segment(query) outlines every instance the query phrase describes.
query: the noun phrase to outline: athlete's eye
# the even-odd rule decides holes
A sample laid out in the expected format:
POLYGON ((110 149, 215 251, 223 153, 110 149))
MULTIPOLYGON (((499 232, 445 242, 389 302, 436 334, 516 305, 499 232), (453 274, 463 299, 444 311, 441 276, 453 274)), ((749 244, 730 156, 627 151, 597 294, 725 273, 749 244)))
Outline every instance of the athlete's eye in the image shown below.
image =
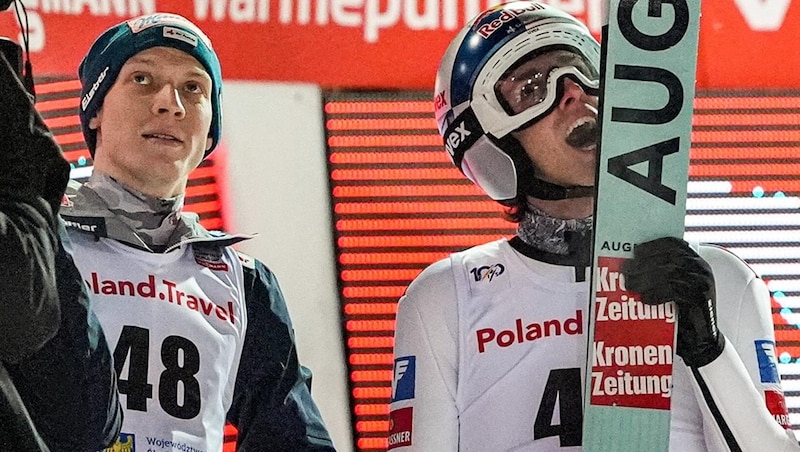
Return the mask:
POLYGON ((543 74, 537 72, 537 73, 525 80, 519 89, 519 96, 520 100, 540 101, 544 96, 545 89, 542 83, 546 83, 543 74))
POLYGON ((132 79, 134 83, 141 85, 146 85, 150 83, 151 79, 148 75, 139 73, 135 74, 133 74, 132 79))
POLYGON ((202 94, 204 91, 203 87, 201 84, 194 82, 190 82, 185 85, 186 92, 187 91, 194 94, 202 94))

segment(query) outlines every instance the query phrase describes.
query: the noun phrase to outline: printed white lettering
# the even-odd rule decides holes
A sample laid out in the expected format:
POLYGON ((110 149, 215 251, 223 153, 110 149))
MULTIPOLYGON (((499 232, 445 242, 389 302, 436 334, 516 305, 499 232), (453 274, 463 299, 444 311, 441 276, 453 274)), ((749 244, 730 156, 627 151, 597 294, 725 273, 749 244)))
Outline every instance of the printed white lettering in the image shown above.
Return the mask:
POLYGON ((84 224, 77 222, 64 219, 65 226, 74 228, 82 230, 88 232, 96 232, 97 225, 90 225, 84 224))
POLYGON ((423 12, 419 10, 419 2, 415 1, 406 1, 404 11, 405 19, 407 24, 410 29, 414 30, 435 29, 439 27, 439 0, 424 0, 423 12))
MULTIPOLYGON (((44 49, 46 38, 44 23, 40 15, 36 11, 28 10, 26 14, 22 15, 19 19, 21 20, 23 25, 22 29, 28 28, 28 45, 31 52, 39 52, 44 49)), ((26 37, 20 32, 17 36, 17 42, 21 43, 25 42, 26 37)))
POLYGON ((409 443, 411 439, 411 431, 404 431, 402 432, 394 433, 389 436, 388 443, 389 445, 393 445, 403 443, 409 443))
POLYGON ((596 268, 595 277, 598 282, 598 292, 610 292, 623 291, 627 290, 625 284, 625 279, 622 273, 614 271, 609 271, 608 267, 603 266, 596 268))
POLYGON ((364 37, 366 42, 375 42, 378 40, 379 32, 382 29, 391 27, 398 23, 401 13, 401 9, 400 0, 388 0, 385 12, 380 10, 381 0, 366 0, 366 4, 364 14, 364 37))
MULTIPOLYGON (((504 0, 425 0, 421 2, 406 0, 206 0, 194 0, 194 17, 199 20, 230 21, 236 23, 268 22, 274 16, 283 25, 313 25, 324 26, 331 22, 341 27, 362 28, 364 41, 369 43, 378 42, 382 30, 404 25, 411 30, 455 30, 485 9, 500 4, 504 0)), ((594 25, 594 32, 599 33, 602 19, 601 14, 600 0, 553 0, 546 2, 580 17, 588 13, 597 16, 587 18, 587 22, 594 25)))
POLYGON ((456 126, 455 130, 449 134, 446 141, 445 146, 448 152, 452 155, 454 155, 454 152, 467 136, 471 135, 472 133, 465 128, 465 121, 463 121, 457 126, 456 126))
MULTIPOLYGON (((364 0, 331 0, 331 15, 334 22, 340 25, 352 27, 357 27, 361 25, 364 19, 362 14, 357 10, 363 5, 364 0)), ((389 0, 393 2, 397 0, 389 0)))
POLYGON ((668 323, 674 323, 676 314, 674 302, 663 303, 658 305, 648 305, 626 295, 621 295, 621 301, 609 300, 608 297, 596 297, 596 321, 603 321, 646 320, 664 320, 668 323))
POLYGON ((36 4, 27 5, 29 8, 38 9, 45 13, 68 14, 78 15, 86 13, 96 16, 107 16, 112 13, 118 17, 133 17, 147 14, 151 14, 156 11, 155 0, 41 0, 36 4))
POLYGON ((673 361, 673 353, 671 345, 647 345, 643 346, 639 345, 623 346, 606 346, 604 341, 599 341, 594 343, 594 352, 592 358, 593 367, 628 366, 661 365, 671 365, 673 361))
POLYGON ((671 375, 632 375, 628 372, 618 370, 615 376, 608 376, 601 372, 592 371, 592 396, 608 396, 623 395, 628 396, 635 395, 658 394, 665 398, 671 397, 671 375))
MULTIPOLYGON (((409 362, 408 358, 403 360, 398 360, 394 370, 394 375, 393 386, 402 378, 406 371, 409 365, 410 360, 409 362)), ((393 395, 394 393, 394 388, 393 389, 393 395)))
POLYGON ((209 8, 211 13, 211 19, 218 22, 225 20, 225 14, 226 0, 193 0, 194 10, 194 16, 199 20, 207 20, 209 17, 209 8))
POLYGON ((71 13, 71 0, 40 0, 39 8, 46 13, 71 13))
POLYGON ((85 111, 88 105, 94 96, 96 92, 103 80, 104 80, 109 69, 108 65, 100 74, 88 93, 84 97, 81 102, 81 109, 85 111))
MULTIPOLYGON (((364 41, 371 44, 379 40, 381 31, 402 25, 412 30, 433 30, 450 31, 455 30, 487 8, 500 4, 504 0, 425 0, 421 2, 406 0, 193 0, 193 19, 220 22, 229 20, 233 23, 267 23, 275 16, 282 25, 310 25, 325 26, 332 22, 336 25, 349 28, 361 28, 364 41)), ((134 17, 155 13, 157 9, 156 0, 32 0, 26 3, 30 36, 29 45, 32 52, 43 51, 45 44, 44 23, 39 13, 101 16, 134 17)), ((757 32, 772 32, 782 29, 792 0, 733 0, 749 28, 757 32)), ((602 0, 548 0, 542 2, 563 10, 579 18, 596 35, 600 34, 602 23, 602 0)), ((500 25, 501 21, 481 31, 490 34, 500 25)))
POLYGON ((781 28, 785 18, 791 0, 734 0, 740 12, 752 30, 757 31, 775 31, 781 28))

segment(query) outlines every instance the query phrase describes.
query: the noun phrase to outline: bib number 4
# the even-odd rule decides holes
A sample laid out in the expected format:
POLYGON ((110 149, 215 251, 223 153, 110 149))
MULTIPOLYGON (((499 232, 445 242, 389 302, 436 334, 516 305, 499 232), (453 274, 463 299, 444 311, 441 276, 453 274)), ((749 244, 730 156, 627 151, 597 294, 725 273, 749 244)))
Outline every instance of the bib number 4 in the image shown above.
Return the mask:
MULTIPOLYGON (((159 378, 158 387, 158 400, 161 407, 167 414, 180 419, 191 419, 199 414, 201 406, 200 385, 195 377, 200 367, 200 358, 197 346, 187 338, 173 335, 165 338, 161 344, 160 350, 161 360, 164 369, 159 378)), ((127 409, 147 412, 147 400, 153 398, 153 386, 148 380, 149 373, 150 345, 149 329, 126 325, 122 330, 113 354, 118 381, 119 392, 127 396, 127 409), (127 378, 123 378, 122 372, 127 361, 128 365, 127 378)))
POLYGON ((582 424, 583 420, 582 387, 580 368, 568 368, 566 369, 554 369, 550 371, 533 427, 534 440, 558 435, 561 447, 581 446, 582 442, 582 424), (556 406, 558 406, 558 422, 554 417, 556 406))

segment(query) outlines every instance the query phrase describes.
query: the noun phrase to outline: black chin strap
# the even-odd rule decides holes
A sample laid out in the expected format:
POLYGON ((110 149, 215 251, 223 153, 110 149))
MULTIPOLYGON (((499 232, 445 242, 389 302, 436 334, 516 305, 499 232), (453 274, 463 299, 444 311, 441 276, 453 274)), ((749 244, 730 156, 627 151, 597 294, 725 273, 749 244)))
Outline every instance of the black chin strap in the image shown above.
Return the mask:
POLYGON ((539 199, 546 200, 558 200, 574 198, 592 197, 595 193, 594 186, 573 186, 567 187, 544 181, 534 176, 528 177, 521 181, 521 190, 523 194, 539 199))

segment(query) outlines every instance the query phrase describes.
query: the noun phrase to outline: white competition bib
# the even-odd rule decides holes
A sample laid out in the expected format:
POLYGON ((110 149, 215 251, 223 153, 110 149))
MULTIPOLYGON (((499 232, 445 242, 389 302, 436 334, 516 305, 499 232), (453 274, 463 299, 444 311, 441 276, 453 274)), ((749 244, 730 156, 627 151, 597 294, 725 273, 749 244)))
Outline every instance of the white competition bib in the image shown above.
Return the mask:
POLYGON ((129 247, 112 240, 70 231, 70 241, 64 245, 72 255, 88 289, 94 310, 101 323, 113 354, 119 379, 120 400, 125 413, 120 438, 113 451, 133 450, 218 452, 222 450, 226 412, 230 407, 246 326, 242 265, 231 248, 221 248, 219 252, 208 252, 209 248, 186 246, 165 254, 154 254, 129 247))
POLYGON ((459 451, 580 450, 581 417, 585 359, 588 285, 584 282, 574 282, 575 268, 547 264, 530 260, 527 264, 502 239, 452 256, 457 285, 460 340, 457 406, 459 411, 459 451), (535 266, 534 272, 527 265, 535 266))

